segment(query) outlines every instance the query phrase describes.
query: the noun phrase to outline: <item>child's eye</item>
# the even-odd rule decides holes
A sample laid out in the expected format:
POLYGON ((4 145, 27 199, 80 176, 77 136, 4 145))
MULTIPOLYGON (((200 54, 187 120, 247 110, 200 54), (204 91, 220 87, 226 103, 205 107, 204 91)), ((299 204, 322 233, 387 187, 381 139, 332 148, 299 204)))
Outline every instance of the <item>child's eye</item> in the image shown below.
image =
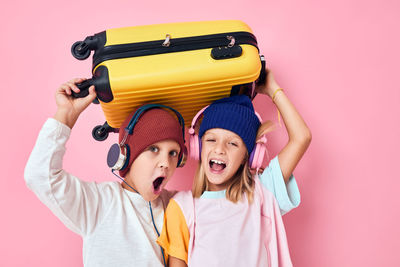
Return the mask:
POLYGON ((171 151, 170 151, 169 155, 170 153, 170 156, 174 157, 178 156, 178 152, 175 150, 171 151))
POLYGON ((233 146, 238 147, 238 144, 234 142, 229 142, 229 144, 233 146))
POLYGON ((159 148, 155 146, 150 146, 149 149, 149 151, 154 152, 158 152, 159 150, 159 148))
POLYGON ((206 142, 215 142, 215 139, 208 138, 207 140, 206 138, 206 142))

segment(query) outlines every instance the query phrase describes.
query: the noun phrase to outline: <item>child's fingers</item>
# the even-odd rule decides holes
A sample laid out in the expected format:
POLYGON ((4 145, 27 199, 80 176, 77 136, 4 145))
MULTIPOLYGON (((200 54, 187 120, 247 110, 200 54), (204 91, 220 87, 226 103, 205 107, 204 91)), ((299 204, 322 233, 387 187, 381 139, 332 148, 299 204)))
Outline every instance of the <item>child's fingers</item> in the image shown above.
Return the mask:
POLYGON ((67 82, 67 83, 74 92, 79 93, 80 91, 80 89, 75 85, 82 82, 86 80, 86 78, 74 78, 67 82))
POLYGON ((69 82, 64 83, 59 87, 58 92, 68 94, 66 95, 71 95, 73 91, 79 94, 80 90, 76 85, 78 83, 80 83, 86 80, 86 78, 75 78, 68 81, 69 82))
POLYGON ((75 81, 73 82, 82 82, 86 80, 87 80, 87 78, 81 77, 79 78, 72 79, 75 81))
POLYGON ((69 82, 67 83, 71 90, 72 90, 77 93, 81 92, 80 91, 80 90, 76 85, 76 84, 72 82, 69 82))
POLYGON ((69 85, 65 83, 66 84, 62 84, 59 89, 59 92, 64 93, 64 91, 67 95, 71 95, 71 90, 69 85))
POLYGON ((72 80, 68 81, 68 83, 72 83, 77 84, 75 83, 80 83, 86 80, 86 78, 73 78, 75 79, 70 79, 72 80))

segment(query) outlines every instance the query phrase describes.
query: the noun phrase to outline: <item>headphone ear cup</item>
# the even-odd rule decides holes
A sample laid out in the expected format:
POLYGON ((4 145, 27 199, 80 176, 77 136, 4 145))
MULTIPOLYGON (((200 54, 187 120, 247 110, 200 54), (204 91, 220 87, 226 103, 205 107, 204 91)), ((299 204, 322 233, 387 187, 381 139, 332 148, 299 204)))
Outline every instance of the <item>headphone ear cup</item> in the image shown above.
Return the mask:
POLYGON ((107 156, 107 164, 111 169, 116 170, 121 170, 125 169, 128 164, 129 160, 129 146, 127 145, 121 145, 116 143, 111 146, 107 156))
POLYGON ((251 169, 258 169, 262 167, 262 165, 264 158, 265 153, 266 155, 267 150, 266 146, 267 140, 267 138, 265 134, 261 136, 256 144, 255 148, 253 150, 249 159, 249 165, 251 169))
POLYGON ((252 156, 249 160, 249 164, 251 169, 258 169, 261 167, 264 160, 264 156, 266 152, 266 144, 264 143, 257 143, 255 148, 253 149, 252 156))
POLYGON ((110 148, 108 152, 107 159, 107 164, 110 168, 114 169, 114 168, 118 161, 120 156, 120 148, 119 144, 113 144, 110 148))

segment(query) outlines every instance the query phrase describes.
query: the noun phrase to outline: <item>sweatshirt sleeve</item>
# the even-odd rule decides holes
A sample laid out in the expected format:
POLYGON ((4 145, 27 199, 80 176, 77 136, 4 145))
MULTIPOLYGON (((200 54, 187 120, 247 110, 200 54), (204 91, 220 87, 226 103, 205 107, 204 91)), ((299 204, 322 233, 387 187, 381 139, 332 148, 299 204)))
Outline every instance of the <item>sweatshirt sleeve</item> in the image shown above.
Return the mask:
POLYGON ((298 207, 300 203, 300 193, 294 176, 292 174, 287 184, 286 185, 281 171, 279 161, 277 156, 271 160, 268 166, 260 176, 260 180, 264 187, 274 195, 276 199, 280 209, 282 216, 294 208, 298 207))
POLYGON ((54 119, 48 119, 42 127, 35 145, 26 165, 24 175, 25 181, 27 185, 36 195, 69 229, 82 236, 90 234, 94 229, 100 218, 104 217, 105 209, 104 203, 110 201, 111 194, 101 194, 100 190, 104 192, 109 191, 106 187, 92 182, 85 182, 66 172, 62 167, 63 158, 66 150, 65 145, 70 135, 70 128, 54 119))

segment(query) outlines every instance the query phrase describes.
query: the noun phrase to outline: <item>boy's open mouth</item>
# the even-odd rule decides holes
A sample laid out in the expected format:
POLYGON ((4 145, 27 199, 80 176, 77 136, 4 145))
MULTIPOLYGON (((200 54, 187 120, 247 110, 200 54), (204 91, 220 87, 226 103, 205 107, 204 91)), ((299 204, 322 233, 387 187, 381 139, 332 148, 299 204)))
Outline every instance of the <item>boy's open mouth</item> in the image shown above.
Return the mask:
POLYGON ((211 169, 212 170, 218 172, 222 171, 226 167, 226 163, 222 161, 218 160, 215 160, 213 159, 209 161, 209 165, 211 169))
POLYGON ((155 194, 156 192, 156 194, 161 192, 161 188, 160 187, 162 183, 165 178, 166 177, 159 177, 153 181, 153 190, 155 194))

